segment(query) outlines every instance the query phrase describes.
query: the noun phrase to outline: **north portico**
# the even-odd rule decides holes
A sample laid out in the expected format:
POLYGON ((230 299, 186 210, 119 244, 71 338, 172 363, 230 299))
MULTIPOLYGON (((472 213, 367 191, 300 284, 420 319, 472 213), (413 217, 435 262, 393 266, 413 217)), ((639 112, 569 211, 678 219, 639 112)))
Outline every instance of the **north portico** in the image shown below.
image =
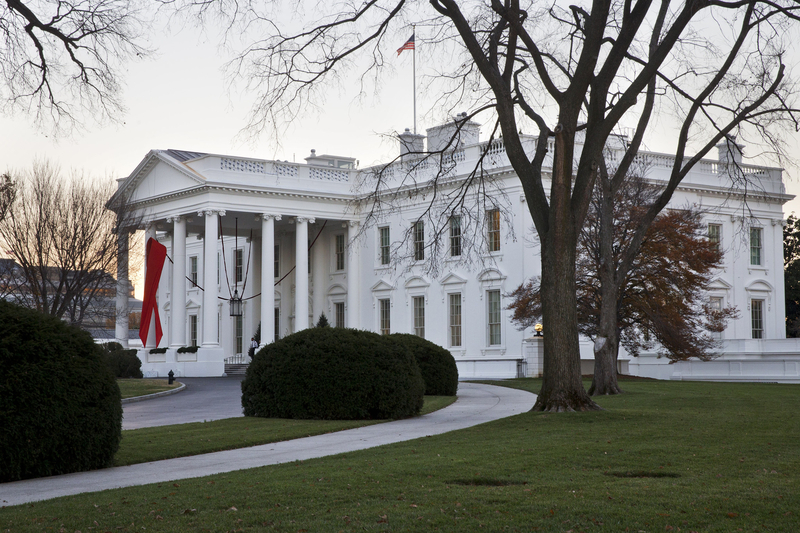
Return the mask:
MULTIPOLYGON (((262 346, 287 333, 307 328, 323 312, 342 325, 359 328, 359 246, 347 246, 360 226, 349 210, 355 171, 353 159, 311 155, 305 164, 260 161, 178 150, 152 150, 129 177, 121 181, 117 195, 124 195, 140 223, 128 231, 145 230, 145 240, 154 238, 168 249, 157 293, 157 308, 164 335, 157 347, 167 348, 166 353, 149 353, 156 345, 154 324, 141 355, 144 371, 164 376, 171 369, 179 375, 214 376, 223 374, 225 359, 245 353, 260 322, 262 346), (242 297, 244 310, 241 317, 231 317, 228 303, 234 291, 242 297), (200 346, 195 353, 177 349, 194 345, 200 346)), ((121 284, 128 276, 127 234, 120 235, 121 261, 117 272, 121 284)), ((128 321, 117 320, 116 339, 127 345, 128 321)), ((141 320, 154 320, 155 314, 141 320)))

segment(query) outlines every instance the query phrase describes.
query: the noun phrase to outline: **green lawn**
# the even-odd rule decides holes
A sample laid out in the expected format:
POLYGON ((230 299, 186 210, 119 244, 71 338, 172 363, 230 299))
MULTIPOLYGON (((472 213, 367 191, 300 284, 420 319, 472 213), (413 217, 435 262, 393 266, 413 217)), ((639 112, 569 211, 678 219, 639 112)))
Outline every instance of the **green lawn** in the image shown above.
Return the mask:
MULTIPOLYGON (((627 394, 598 399, 605 411, 567 414, 525 414, 447 434, 337 456, 189 480, 75 496, 0 510, 0 531, 199 531, 437 531, 672 532, 796 531, 800 512, 800 385, 726 384, 638 381, 624 383, 627 394)), ((536 380, 514 380, 511 385, 537 390, 536 380)))
MULTIPOLYGON (((123 431, 123 438, 114 460, 115 466, 120 466, 245 447, 316 435, 379 423, 384 421, 344 420, 306 420, 268 419, 252 417, 241 417, 229 419, 123 431)), ((421 414, 429 413, 447 406, 455 401, 456 397, 434 396, 425 396, 425 401, 421 414)))
POLYGON ((169 385, 167 379, 132 379, 118 379, 117 382, 120 388, 121 394, 123 399, 151 394, 173 389, 178 387, 182 384, 176 381, 173 385, 169 385))

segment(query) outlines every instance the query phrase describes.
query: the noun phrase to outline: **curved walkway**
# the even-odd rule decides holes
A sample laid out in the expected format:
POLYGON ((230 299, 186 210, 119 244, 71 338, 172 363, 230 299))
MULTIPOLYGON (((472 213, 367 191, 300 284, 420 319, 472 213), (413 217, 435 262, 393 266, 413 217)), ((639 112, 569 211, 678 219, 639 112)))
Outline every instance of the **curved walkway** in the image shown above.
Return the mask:
POLYGON ((79 473, 0 484, 0 505, 7 506, 88 492, 199 477, 238 470, 309 459, 364 449, 443 433, 473 426, 528 411, 534 404, 536 396, 524 391, 485 384, 459 383, 458 401, 447 408, 422 416, 317 436, 201 455, 79 473))

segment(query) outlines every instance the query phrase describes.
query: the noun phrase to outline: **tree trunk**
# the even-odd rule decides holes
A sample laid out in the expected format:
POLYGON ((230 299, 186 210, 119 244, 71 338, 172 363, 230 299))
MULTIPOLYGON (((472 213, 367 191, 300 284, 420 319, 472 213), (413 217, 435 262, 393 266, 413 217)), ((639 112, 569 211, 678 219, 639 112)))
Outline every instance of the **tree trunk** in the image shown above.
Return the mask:
POLYGON ((613 337, 606 337, 598 336, 595 341, 594 346, 594 357, 595 357, 593 381, 588 393, 592 396, 619 394, 623 392, 618 385, 616 362, 619 343, 618 334, 613 337))
POLYGON ((563 245, 558 248, 542 245, 542 281, 541 286, 544 339, 543 385, 532 410, 553 412, 599 410, 599 406, 592 400, 584 388, 581 377, 575 285, 574 246, 563 245))
POLYGON ((617 383, 616 359, 619 343, 618 310, 620 294, 620 283, 614 250, 614 237, 615 231, 614 209, 615 195, 611 188, 608 176, 601 172, 600 184, 601 194, 599 206, 599 246, 600 260, 598 276, 600 281, 600 304, 597 333, 594 344, 594 376, 589 391, 590 396, 618 394, 622 392, 617 383))
POLYGON ((541 239, 542 263, 541 296, 544 334, 543 385, 532 410, 553 412, 599 410, 599 406, 590 398, 583 386, 581 377, 575 276, 578 231, 582 221, 578 222, 571 207, 571 201, 574 131, 566 132, 561 124, 556 130, 556 145, 554 157, 549 224, 549 229, 541 239))

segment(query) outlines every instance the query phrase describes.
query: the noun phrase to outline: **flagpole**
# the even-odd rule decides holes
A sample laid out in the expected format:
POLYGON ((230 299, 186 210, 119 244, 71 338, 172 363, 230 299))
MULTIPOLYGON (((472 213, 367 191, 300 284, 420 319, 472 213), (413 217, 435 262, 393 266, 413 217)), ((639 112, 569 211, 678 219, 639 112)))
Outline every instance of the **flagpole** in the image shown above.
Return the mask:
MULTIPOLYGON (((412 67, 413 73, 413 112, 414 134, 417 135, 417 127, 416 104, 416 43, 415 41, 413 51, 412 67)), ((412 34, 416 42, 415 33, 415 25, 412 25, 412 34)))

